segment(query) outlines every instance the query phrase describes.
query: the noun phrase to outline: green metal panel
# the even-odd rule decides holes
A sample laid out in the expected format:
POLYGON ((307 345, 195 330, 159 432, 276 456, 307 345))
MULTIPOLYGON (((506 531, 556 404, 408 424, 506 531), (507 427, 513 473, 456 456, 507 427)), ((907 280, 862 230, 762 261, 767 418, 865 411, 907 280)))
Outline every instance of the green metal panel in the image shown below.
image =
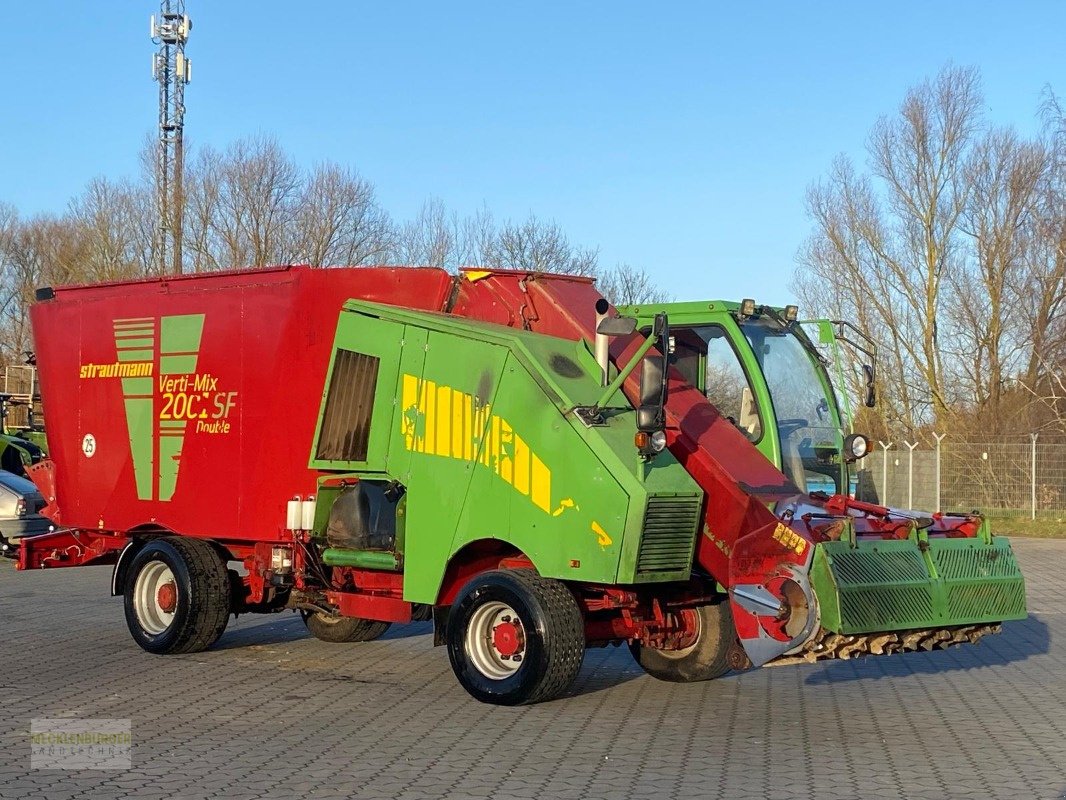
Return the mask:
POLYGON ((1024 580, 1008 540, 1003 537, 992 537, 992 545, 985 545, 978 539, 947 539, 930 541, 930 553, 937 572, 945 584, 949 615, 954 618, 964 618, 968 621, 984 621, 991 612, 999 619, 1023 619, 1027 616, 1024 580))
MULTIPOLYGON (((490 538, 508 542, 529 557, 544 576, 615 584, 689 578, 702 494, 693 480, 667 451, 647 465, 640 461, 633 442, 635 413, 620 393, 603 426, 586 427, 570 412, 575 406, 592 404, 600 392, 597 367, 585 344, 442 316, 352 302, 338 325, 336 348, 357 349, 357 341, 377 341, 376 325, 403 325, 402 346, 391 386, 379 372, 378 395, 396 406, 384 428, 374 411, 373 435, 387 438, 384 477, 395 477, 407 486, 404 597, 415 602, 434 602, 449 559, 467 544, 490 538), (649 539, 642 541, 649 497, 655 500, 647 525, 649 539), (667 521, 682 524, 681 531, 665 532, 667 521)), ((324 527, 332 492, 322 487, 316 529, 324 527)))
MULTIPOLYGON (((411 325, 404 325, 402 344, 399 354, 399 366, 394 378, 396 386, 391 394, 384 394, 395 407, 393 419, 387 431, 382 433, 389 446, 385 458, 386 472, 406 485, 411 477, 411 464, 415 450, 404 447, 392 447, 396 432, 400 429, 402 416, 405 410, 401 408, 400 388, 402 384, 399 375, 422 375, 427 352, 429 334, 427 330, 411 325)), ((381 428, 375 419, 374 428, 381 428)), ((386 383, 379 383, 380 387, 386 387, 386 383)))
POLYGON ((1006 538, 992 537, 991 544, 980 538, 930 539, 925 553, 920 542, 910 539, 864 543, 857 547, 846 541, 821 543, 816 548, 811 573, 813 587, 818 598, 823 628, 839 633, 853 634, 994 622, 1026 618, 1024 581, 1006 538))
POLYGON ((409 454, 408 466, 401 479, 408 489, 405 597, 432 603, 452 549, 461 518, 470 526, 467 504, 480 505, 490 518, 488 522, 478 519, 479 529, 467 537, 512 539, 506 506, 510 493, 496 474, 490 474, 489 451, 494 404, 507 354, 507 348, 475 340, 428 332, 423 368, 418 373, 402 372, 396 392, 404 425, 394 427, 392 449, 409 454), (454 420, 457 407, 460 419, 454 420))
MULTIPOLYGON (((342 314, 338 324, 335 347, 331 358, 323 391, 320 417, 329 394, 338 348, 376 357, 379 361, 377 379, 378 386, 394 386, 401 363, 401 352, 409 345, 404 340, 403 325, 352 314, 342 314)), ((314 456, 319 450, 319 440, 322 428, 321 424, 317 427, 311 451, 310 467, 318 470, 360 471, 368 473, 385 473, 388 468, 389 438, 395 412, 395 400, 391 393, 378 391, 374 399, 371 430, 365 461, 319 460, 314 456)), ((422 358, 420 343, 416 341, 414 349, 418 359, 422 358)))

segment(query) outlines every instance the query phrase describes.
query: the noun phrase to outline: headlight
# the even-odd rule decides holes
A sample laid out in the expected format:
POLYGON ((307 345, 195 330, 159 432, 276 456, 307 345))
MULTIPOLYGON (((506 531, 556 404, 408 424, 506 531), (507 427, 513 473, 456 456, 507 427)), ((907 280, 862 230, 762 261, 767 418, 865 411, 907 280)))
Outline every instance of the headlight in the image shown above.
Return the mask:
POLYGON ((652 456, 662 451, 666 446, 667 442, 665 432, 660 430, 649 433, 642 431, 637 432, 634 439, 634 443, 640 452, 646 456, 652 456))
POLYGON ((851 434, 844 439, 844 457, 847 462, 854 462, 868 455, 871 450, 870 440, 865 436, 861 434, 851 434))

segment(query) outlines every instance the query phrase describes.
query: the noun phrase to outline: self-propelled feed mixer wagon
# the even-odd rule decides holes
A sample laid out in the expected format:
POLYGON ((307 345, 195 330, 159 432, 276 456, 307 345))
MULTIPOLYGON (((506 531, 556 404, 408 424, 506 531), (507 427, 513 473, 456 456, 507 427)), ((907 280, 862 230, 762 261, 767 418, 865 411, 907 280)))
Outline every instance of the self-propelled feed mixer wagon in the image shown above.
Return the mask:
POLYGON ((671 332, 669 311, 628 317, 615 314, 587 280, 482 270, 453 277, 438 269, 277 269, 41 291, 31 313, 52 459, 32 469, 57 530, 22 543, 21 569, 114 563, 112 592, 123 597, 128 627, 141 648, 159 654, 193 652, 216 642, 232 613, 298 610, 314 636, 336 642, 374 639, 392 624, 429 618, 461 684, 479 700, 508 704, 544 700, 563 694, 577 675, 585 647, 626 643, 646 672, 667 680, 701 680, 752 665, 971 642, 1025 613, 1024 585, 1008 544, 976 516, 906 514, 853 501, 842 492, 808 495, 774 466, 678 367, 678 331, 671 332))

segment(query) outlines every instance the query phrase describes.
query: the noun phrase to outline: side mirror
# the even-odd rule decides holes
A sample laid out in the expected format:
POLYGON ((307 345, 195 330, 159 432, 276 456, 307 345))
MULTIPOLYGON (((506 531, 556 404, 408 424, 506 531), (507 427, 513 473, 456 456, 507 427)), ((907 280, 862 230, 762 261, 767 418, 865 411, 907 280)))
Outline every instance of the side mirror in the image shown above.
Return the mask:
POLYGON ((646 355, 643 361, 640 383, 640 402, 641 406, 650 405, 658 405, 662 395, 665 378, 665 364, 663 355, 646 355))
POLYGON ((874 367, 865 363, 862 367, 865 378, 866 392, 864 402, 865 406, 871 408, 875 407, 877 402, 876 381, 876 377, 874 367))
POLYGON ((652 335, 663 339, 662 351, 665 356, 668 347, 669 327, 666 313, 655 314, 653 324, 652 335))
POLYGON ((665 358, 661 355, 646 355, 643 361, 640 382, 640 404, 637 410, 637 430, 648 433, 660 430, 664 427, 663 407, 666 399, 666 369, 665 358))
POLYGON ((624 336, 631 335, 636 329, 637 322, 636 318, 619 316, 615 317, 604 317, 597 326, 595 333, 611 337, 624 336))

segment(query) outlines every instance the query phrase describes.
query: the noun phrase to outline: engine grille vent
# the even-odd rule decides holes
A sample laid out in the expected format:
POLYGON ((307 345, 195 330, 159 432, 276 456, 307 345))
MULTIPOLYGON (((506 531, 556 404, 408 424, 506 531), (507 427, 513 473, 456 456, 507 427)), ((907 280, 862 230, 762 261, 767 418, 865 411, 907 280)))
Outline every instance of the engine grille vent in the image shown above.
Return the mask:
POLYGON ((336 355, 316 453, 316 460, 364 462, 367 457, 370 428, 379 364, 377 357, 338 348, 336 355))
POLYGON ((652 496, 648 499, 637 565, 637 575, 645 575, 650 573, 683 571, 690 569, 699 525, 701 497, 652 496))

